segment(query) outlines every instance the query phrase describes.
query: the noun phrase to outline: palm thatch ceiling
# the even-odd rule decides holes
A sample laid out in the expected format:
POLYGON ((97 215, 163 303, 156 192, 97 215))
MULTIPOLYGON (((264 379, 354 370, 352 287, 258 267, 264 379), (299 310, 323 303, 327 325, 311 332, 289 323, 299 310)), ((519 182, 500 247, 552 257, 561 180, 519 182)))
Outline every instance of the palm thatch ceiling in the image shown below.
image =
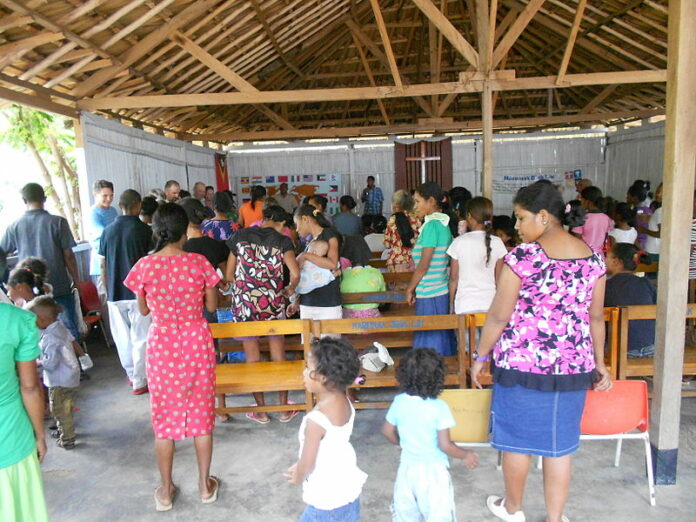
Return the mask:
POLYGON ((495 128, 534 128, 595 122, 614 123, 664 113, 667 54, 667 0, 0 0, 0 98, 74 116, 82 108, 132 125, 193 140, 229 141, 240 139, 346 136, 395 132, 450 131, 481 128, 482 100, 489 93, 495 128))

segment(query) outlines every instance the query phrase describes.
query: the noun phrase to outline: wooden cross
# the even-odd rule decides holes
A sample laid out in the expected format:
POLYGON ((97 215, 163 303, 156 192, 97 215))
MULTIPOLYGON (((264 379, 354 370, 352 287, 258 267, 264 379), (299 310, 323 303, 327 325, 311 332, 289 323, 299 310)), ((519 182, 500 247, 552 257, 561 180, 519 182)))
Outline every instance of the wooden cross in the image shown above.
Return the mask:
POLYGON ((426 142, 421 140, 420 145, 421 153, 419 157, 407 157, 405 161, 417 161, 421 163, 421 183, 426 183, 426 161, 440 161, 442 157, 438 156, 427 156, 426 151, 426 142))

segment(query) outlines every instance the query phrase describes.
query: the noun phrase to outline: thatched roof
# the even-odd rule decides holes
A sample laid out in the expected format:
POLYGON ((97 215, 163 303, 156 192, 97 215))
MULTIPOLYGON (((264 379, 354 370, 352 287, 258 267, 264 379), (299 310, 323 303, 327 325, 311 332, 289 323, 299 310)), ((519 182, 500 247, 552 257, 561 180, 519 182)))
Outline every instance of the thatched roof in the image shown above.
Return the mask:
POLYGON ((480 128, 482 90, 493 89, 495 128, 533 128, 601 121, 606 123, 642 118, 664 111, 667 50, 667 0, 217 0, 0 0, 0 97, 73 115, 78 107, 162 132, 166 130, 187 138, 226 141, 237 139, 330 136, 433 130, 448 131, 480 128))

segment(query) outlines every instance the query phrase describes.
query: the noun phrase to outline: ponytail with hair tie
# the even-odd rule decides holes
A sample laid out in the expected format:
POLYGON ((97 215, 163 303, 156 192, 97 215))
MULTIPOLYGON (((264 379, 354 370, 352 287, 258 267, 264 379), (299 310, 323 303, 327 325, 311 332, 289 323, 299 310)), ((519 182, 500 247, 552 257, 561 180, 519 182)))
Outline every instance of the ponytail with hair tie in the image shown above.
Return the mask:
POLYGON ((641 262, 640 262, 643 257, 647 255, 646 251, 641 250, 637 250, 633 257, 633 262, 637 265, 641 264, 641 262))
POLYGON ((314 217, 318 217, 321 213, 321 211, 320 210, 315 208, 312 213, 314 217))

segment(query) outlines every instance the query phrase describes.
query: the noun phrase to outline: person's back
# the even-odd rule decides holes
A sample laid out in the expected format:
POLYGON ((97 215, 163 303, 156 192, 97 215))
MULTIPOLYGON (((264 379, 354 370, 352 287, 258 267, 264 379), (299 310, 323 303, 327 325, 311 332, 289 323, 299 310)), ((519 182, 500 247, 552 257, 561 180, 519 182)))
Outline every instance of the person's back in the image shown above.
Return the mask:
POLYGON ((574 228, 573 232, 581 234, 583 240, 595 251, 602 251, 607 236, 612 229, 614 224, 612 219, 605 214, 599 211, 589 211, 586 215, 584 225, 574 228))
POLYGON ((37 257, 45 259, 50 269, 48 281, 52 286, 54 295, 61 296, 69 294, 71 289, 72 281, 68 273, 63 254, 64 250, 74 247, 75 243, 67 222, 64 218, 49 213, 43 209, 31 209, 8 227, 0 244, 0 248, 8 253, 16 251, 18 258, 37 257))
POLYGON ((332 221, 334 226, 339 233, 344 236, 353 235, 359 235, 361 232, 361 218, 350 212, 341 212, 334 216, 332 221))
POLYGON ((99 254, 105 258, 107 273, 107 301, 131 300, 136 298, 134 293, 123 285, 124 280, 132 268, 139 259, 146 256, 152 247, 152 229, 136 216, 123 215, 116 218, 114 222, 106 227, 101 240, 99 254))

